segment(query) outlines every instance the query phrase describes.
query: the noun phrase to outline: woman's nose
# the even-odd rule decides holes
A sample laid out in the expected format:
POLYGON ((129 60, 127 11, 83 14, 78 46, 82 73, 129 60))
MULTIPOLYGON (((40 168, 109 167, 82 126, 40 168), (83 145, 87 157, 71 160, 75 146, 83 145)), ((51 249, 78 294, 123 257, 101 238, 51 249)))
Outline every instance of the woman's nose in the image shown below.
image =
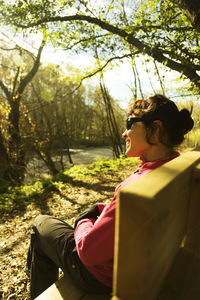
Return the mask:
POLYGON ((122 138, 126 138, 127 136, 127 129, 123 132, 122 137, 122 138))

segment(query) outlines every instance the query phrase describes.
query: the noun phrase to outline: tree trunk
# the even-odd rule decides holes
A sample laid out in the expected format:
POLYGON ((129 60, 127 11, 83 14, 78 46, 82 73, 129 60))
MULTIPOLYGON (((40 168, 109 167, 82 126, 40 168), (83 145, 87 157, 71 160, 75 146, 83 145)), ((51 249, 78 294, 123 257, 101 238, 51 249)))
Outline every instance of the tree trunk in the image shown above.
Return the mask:
POLYGON ((107 119, 109 129, 112 142, 113 146, 113 152, 115 157, 119 157, 123 152, 123 149, 121 144, 121 140, 118 128, 115 117, 113 109, 111 104, 110 97, 107 91, 103 82, 103 81, 102 77, 100 81, 100 86, 103 98, 105 104, 107 119))
POLYGON ((45 162, 49 170, 51 171, 52 175, 55 175, 59 172, 55 166, 55 163, 54 163, 50 154, 48 151, 45 151, 45 162))
POLYGON ((15 76, 15 78, 11 93, 10 87, 7 87, 0 79, 0 87, 3 91, 10 106, 10 110, 8 118, 9 123, 8 128, 7 136, 3 136, 1 132, 0 141, 0 151, 5 159, 5 173, 4 177, 1 171, 0 176, 3 180, 7 180, 12 184, 16 184, 21 183, 24 179, 26 168, 25 155, 25 151, 20 130, 20 104, 23 92, 28 84, 34 77, 39 67, 41 54, 44 46, 44 41, 42 41, 41 45, 38 51, 38 53, 34 62, 32 68, 24 77, 19 79, 18 88, 16 89, 17 82, 19 74, 19 67, 15 76))
POLYGON ((38 154, 38 155, 44 162, 51 173, 52 175, 56 175, 59 171, 56 167, 54 162, 53 161, 49 151, 47 149, 40 151, 39 149, 35 148, 35 153, 38 154))
POLYGON ((68 146, 67 148, 67 153, 69 161, 70 164, 73 165, 73 162, 69 148, 68 146))
POLYGON ((174 0, 175 4, 179 7, 188 18, 196 29, 200 32, 200 1, 198 0, 174 0))
POLYGON ((6 148, 4 144, 4 140, 1 131, 0 132, 0 183, 4 183, 2 182, 6 181, 10 182, 11 181, 10 174, 10 163, 8 155, 6 148))

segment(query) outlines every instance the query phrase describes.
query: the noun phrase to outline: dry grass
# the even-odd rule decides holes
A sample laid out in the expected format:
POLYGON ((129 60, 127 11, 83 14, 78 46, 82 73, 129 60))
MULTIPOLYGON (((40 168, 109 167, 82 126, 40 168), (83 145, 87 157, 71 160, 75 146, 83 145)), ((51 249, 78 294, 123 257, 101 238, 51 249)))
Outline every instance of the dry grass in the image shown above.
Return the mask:
POLYGON ((31 225, 35 217, 41 213, 50 214, 61 218, 72 225, 76 216, 89 205, 98 202, 103 202, 111 200, 116 185, 132 173, 136 167, 135 165, 120 166, 116 171, 110 170, 98 173, 96 176, 92 175, 86 176, 80 180, 75 181, 71 184, 68 183, 63 186, 60 192, 55 191, 43 194, 42 198, 38 199, 27 206, 23 210, 17 209, 7 212, 1 213, 0 236, 0 241, 1 249, 0 253, 1 257, 1 268, 0 272, 1 280, 1 287, 0 298, 9 300, 14 299, 21 299, 25 300, 29 299, 29 281, 24 270, 26 262, 26 255, 28 247, 31 225))

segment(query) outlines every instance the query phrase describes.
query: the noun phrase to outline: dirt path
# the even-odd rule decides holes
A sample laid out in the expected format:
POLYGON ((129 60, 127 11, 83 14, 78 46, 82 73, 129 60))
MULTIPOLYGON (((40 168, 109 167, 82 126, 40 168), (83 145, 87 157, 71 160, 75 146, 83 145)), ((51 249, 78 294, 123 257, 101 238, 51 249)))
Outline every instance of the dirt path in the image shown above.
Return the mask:
MULTIPOLYGON (((111 147, 84 147, 86 148, 82 148, 70 149, 71 156, 73 161, 74 165, 87 165, 102 158, 107 159, 113 159, 113 152, 111 147)), ((34 158, 28 163, 27 168, 27 173, 25 178, 25 182, 30 182, 42 176, 49 176, 50 174, 44 162, 36 158, 34 158)), ((66 170, 70 165, 69 164, 69 163, 67 155, 63 155, 63 162, 66 170)), ((54 156, 54 160, 59 170, 60 167, 60 162, 59 164, 60 157, 59 157, 54 156)))
POLYGON ((23 211, 14 211, 8 214, 4 213, 1 217, 0 230, 0 249, 1 263, 0 276, 1 284, 0 299, 10 300, 13 299, 19 300, 20 299, 25 300, 29 299, 29 281, 24 271, 29 240, 31 225, 34 219, 38 214, 43 213, 54 215, 63 219, 72 225, 75 218, 81 210, 84 210, 87 206, 97 202, 101 202, 110 201, 113 195, 115 186, 129 175, 135 170, 136 166, 123 166, 116 172, 111 171, 95 176, 88 177, 81 181, 76 181, 71 184, 66 184, 64 189, 59 193, 51 193, 43 195, 41 199, 36 199, 35 203, 30 205, 23 211))

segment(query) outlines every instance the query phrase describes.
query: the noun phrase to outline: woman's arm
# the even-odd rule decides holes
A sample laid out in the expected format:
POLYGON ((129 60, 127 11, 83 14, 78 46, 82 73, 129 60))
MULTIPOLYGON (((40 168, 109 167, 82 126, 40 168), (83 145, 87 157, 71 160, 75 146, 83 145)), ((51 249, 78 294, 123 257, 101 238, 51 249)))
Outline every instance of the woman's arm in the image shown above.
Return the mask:
POLYGON ((79 222, 76 229, 74 234, 75 238, 76 246, 79 257, 83 264, 87 266, 91 266, 100 264, 104 264, 105 262, 113 259, 114 247, 114 237, 115 215, 115 201, 113 201, 109 204, 106 204, 106 207, 104 207, 103 211, 97 220, 93 218, 84 219, 79 222))

